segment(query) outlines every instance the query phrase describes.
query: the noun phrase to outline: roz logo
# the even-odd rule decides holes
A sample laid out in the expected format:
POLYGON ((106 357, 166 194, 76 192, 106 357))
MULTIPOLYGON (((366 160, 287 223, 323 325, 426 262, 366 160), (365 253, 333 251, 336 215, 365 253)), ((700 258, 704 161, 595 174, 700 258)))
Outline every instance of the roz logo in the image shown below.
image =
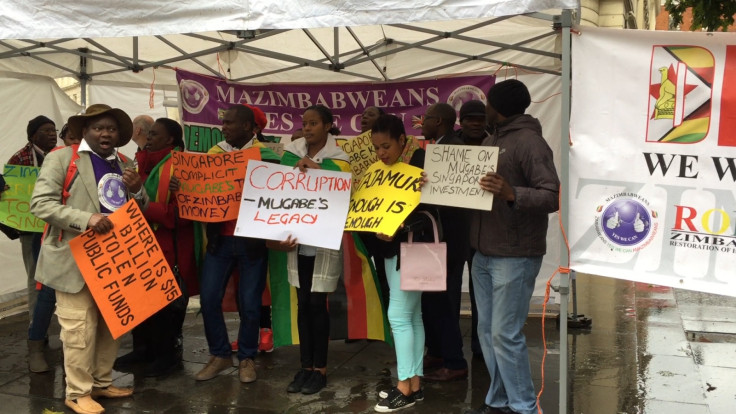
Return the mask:
POLYGON ((721 209, 710 209, 705 211, 699 216, 698 212, 695 208, 687 206, 676 205, 676 213, 673 231, 688 231, 696 233, 705 233, 713 235, 722 235, 726 233, 729 237, 736 234, 731 228, 731 218, 725 210, 721 209))

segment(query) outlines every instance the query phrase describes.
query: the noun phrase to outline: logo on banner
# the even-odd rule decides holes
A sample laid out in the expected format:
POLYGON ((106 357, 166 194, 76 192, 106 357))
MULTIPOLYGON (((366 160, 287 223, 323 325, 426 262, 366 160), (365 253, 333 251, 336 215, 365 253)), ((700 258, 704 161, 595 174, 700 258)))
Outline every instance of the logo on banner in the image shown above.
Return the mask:
POLYGON ((193 80, 182 80, 180 83, 181 94, 182 98, 182 105, 186 111, 192 114, 199 114, 203 109, 209 100, 209 94, 206 88, 198 82, 193 80))
POLYGON ((606 200, 607 204, 596 207, 596 213, 595 224, 597 233, 600 239, 613 250, 624 252, 632 252, 640 250, 649 244, 657 233, 657 213, 649 208, 647 200, 635 193, 620 193, 614 195, 606 200))
POLYGON ((715 61, 711 52, 705 48, 694 46, 654 46, 651 59, 648 120, 646 141, 668 143, 694 143, 704 140, 710 127, 711 111, 711 100, 715 61))
MULTIPOLYGON (((448 95, 447 102, 450 105, 459 113, 462 106, 465 103, 472 100, 479 100, 485 103, 486 96, 482 90, 478 87, 473 85, 463 85, 456 88, 448 95)), ((422 115, 412 116, 412 127, 415 129, 422 129, 423 117, 422 115)))
POLYGON ((669 242, 670 246, 696 250, 717 251, 736 253, 736 233, 732 225, 730 214, 723 209, 712 208, 704 210, 691 206, 675 205, 675 223, 670 231, 669 242))
POLYGON ((447 103, 454 107, 457 113, 459 112, 463 104, 472 100, 479 100, 485 102, 486 96, 480 88, 472 85, 464 85, 457 88, 448 96, 447 103))

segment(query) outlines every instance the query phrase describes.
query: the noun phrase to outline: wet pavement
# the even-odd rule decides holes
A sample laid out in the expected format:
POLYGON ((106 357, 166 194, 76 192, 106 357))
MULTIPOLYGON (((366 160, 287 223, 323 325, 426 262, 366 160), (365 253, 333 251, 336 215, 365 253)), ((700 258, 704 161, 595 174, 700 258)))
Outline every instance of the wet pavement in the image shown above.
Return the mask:
MULTIPOLYGON (((568 412, 584 414, 627 413, 736 413, 736 299, 579 274, 577 281, 578 311, 593 320, 592 329, 569 332, 569 363, 568 412)), ((195 382, 192 377, 208 359, 201 318, 190 312, 185 323, 184 361, 180 369, 164 377, 144 378, 141 371, 115 373, 115 385, 136 387, 134 398, 101 401, 107 413, 371 413, 378 400, 377 392, 390 386, 395 380, 395 359, 392 348, 381 342, 331 342, 328 363, 328 386, 316 395, 287 394, 284 390, 299 366, 298 348, 294 347, 279 348, 256 359, 258 379, 254 384, 240 384, 235 366, 207 382, 195 382)), ((57 323, 52 325, 47 356, 54 370, 45 374, 30 374, 27 369, 26 340, 27 316, 19 315, 0 320, 0 385, 0 413, 25 413, 72 412, 63 405, 64 383, 57 323)), ((470 318, 461 321, 465 337, 465 351, 470 367, 468 378, 447 383, 425 383, 425 400, 404 413, 460 413, 483 402, 489 383, 483 359, 472 357, 469 344, 470 318)), ((547 356, 542 376, 541 363, 545 348, 542 339, 542 317, 530 317, 526 327, 533 377, 538 392, 544 376, 544 389, 540 402, 545 413, 557 413, 559 405, 559 337, 554 316, 545 320, 547 356)), ((127 353, 132 346, 130 336, 126 334, 119 354, 127 353)), ((233 338, 237 322, 234 314, 228 314, 228 325, 233 338)))

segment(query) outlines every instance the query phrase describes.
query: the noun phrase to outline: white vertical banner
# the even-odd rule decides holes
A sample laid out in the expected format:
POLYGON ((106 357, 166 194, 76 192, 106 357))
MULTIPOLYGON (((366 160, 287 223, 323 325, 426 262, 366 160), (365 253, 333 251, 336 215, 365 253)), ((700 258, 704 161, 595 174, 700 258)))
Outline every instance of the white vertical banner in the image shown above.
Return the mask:
POLYGON ((585 27, 572 41, 572 95, 570 173, 569 178, 571 269, 582 272, 655 284, 736 296, 736 279, 732 277, 736 262, 736 124, 736 38, 726 33, 688 33, 609 30, 585 27))

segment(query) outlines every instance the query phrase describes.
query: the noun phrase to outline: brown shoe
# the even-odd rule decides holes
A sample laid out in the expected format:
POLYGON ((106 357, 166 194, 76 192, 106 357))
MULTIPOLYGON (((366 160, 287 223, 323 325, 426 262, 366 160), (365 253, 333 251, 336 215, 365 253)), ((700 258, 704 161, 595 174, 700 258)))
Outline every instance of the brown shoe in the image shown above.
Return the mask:
POLYGON ((468 369, 456 369, 441 368, 428 374, 423 377, 425 381, 430 381, 443 382, 450 381, 458 379, 466 378, 468 373, 468 369))
POLYGON ((428 370, 442 367, 443 361, 443 359, 439 357, 435 357, 428 354, 424 356, 423 361, 423 368, 424 370, 428 370))
POLYGON ((211 356, 210 360, 208 362, 204 368, 197 373, 194 377, 197 381, 204 381, 212 379, 216 376, 222 371, 228 368, 232 368, 232 361, 231 357, 224 358, 215 356, 211 356))
POLYGON ((257 378, 254 361, 253 359, 248 358, 243 360, 239 362, 239 378, 241 382, 246 383, 250 383, 255 382, 257 378))
POLYGON ((124 388, 116 387, 112 385, 104 388, 93 388, 91 392, 91 396, 97 398, 123 398, 132 396, 133 392, 133 388, 126 387, 124 388))
POLYGON ((65 399, 65 405, 76 413, 81 414, 97 414, 104 413, 105 409, 100 404, 93 400, 90 395, 85 395, 87 396, 80 397, 75 400, 65 399))

